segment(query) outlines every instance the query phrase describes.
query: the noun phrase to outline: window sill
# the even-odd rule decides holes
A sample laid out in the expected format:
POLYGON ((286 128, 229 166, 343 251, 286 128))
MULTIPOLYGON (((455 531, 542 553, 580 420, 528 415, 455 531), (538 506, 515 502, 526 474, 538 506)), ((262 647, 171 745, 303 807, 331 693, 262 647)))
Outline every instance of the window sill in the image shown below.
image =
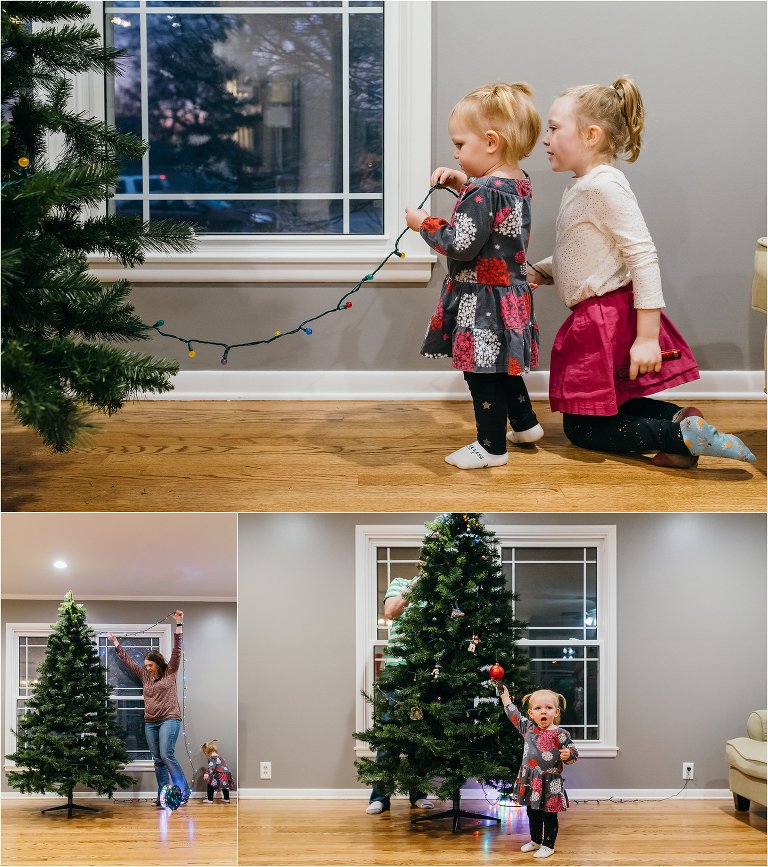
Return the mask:
MULTIPOLYGON (((307 245, 304 238, 299 250, 295 239, 285 237, 270 239, 269 250, 239 238, 208 236, 202 240, 197 250, 187 254, 148 254, 143 265, 128 269, 109 257, 96 255, 88 257, 91 273, 104 283, 126 278, 134 283, 355 283, 379 266, 382 260, 393 248, 393 243, 351 243, 343 251, 329 242, 307 245)), ((427 252, 412 253, 406 249, 404 258, 391 257, 377 274, 375 280, 384 283, 404 283, 425 285, 429 282, 436 257, 427 252)))

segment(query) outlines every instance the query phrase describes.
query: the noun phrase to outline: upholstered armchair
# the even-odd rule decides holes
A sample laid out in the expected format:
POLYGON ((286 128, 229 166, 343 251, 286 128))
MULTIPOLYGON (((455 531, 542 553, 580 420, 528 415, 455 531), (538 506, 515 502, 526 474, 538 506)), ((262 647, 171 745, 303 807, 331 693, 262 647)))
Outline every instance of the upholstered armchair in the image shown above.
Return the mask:
POLYGON ((735 738, 726 742, 726 758, 729 769, 729 787, 732 792, 736 811, 749 811, 751 801, 766 807, 768 799, 766 795, 766 766, 768 758, 767 727, 768 710, 760 710, 751 712, 747 720, 747 736, 735 738))

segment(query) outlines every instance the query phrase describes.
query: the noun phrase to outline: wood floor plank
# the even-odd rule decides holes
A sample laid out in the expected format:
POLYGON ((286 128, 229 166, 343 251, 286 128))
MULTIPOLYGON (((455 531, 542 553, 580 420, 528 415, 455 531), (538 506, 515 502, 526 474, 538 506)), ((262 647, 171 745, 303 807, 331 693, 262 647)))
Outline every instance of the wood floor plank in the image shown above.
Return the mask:
POLYGON ((93 799, 81 801, 87 806, 98 807, 99 813, 76 813, 68 820, 65 811, 42 814, 41 809, 59 804, 62 800, 14 799, 2 800, 2 865, 155 865, 162 867, 180 865, 236 865, 237 804, 226 807, 219 803, 208 806, 195 799, 174 813, 156 809, 149 800, 140 801, 93 799))
MULTIPOLYGON (((244 865, 390 865, 499 865, 540 863, 518 849, 528 840, 526 812, 518 808, 492 808, 482 801, 461 802, 465 810, 496 813, 503 819, 500 825, 471 820, 454 835, 448 820, 411 825, 414 813, 404 801, 394 801, 391 812, 376 816, 365 815, 365 801, 312 801, 242 800, 239 809, 239 865, 244 865)), ((574 867, 629 865, 674 865, 678 867, 702 867, 708 865, 747 867, 766 864, 766 810, 737 815, 730 800, 576 804, 561 819, 555 855, 546 860, 546 864, 574 867)))
POLYGON ((702 458, 696 470, 684 471, 653 468, 649 456, 625 456, 577 450, 564 438, 560 416, 550 412, 545 402, 534 404, 547 434, 537 445, 512 449, 507 467, 463 472, 444 463, 445 453, 475 438, 471 404, 452 401, 429 401, 408 403, 239 401, 221 402, 140 401, 128 404, 115 417, 99 420, 99 431, 69 453, 57 456, 47 451, 36 436, 16 423, 5 402, 2 412, 3 510, 12 511, 393 511, 470 509, 480 511, 766 511, 765 406, 762 401, 700 402, 701 410, 718 428, 741 435, 759 457, 753 466, 716 458, 702 458))

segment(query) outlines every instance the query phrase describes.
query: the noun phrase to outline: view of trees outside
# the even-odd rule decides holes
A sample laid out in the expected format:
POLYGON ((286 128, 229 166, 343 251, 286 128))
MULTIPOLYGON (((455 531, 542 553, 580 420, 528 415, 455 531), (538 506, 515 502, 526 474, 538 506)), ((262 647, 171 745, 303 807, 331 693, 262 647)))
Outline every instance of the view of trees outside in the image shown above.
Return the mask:
MULTIPOLYGON (((199 231, 249 233, 255 232, 342 233, 342 200, 322 196, 344 193, 343 40, 342 13, 224 13, 225 3, 163 5, 163 12, 153 13, 149 2, 146 13, 147 76, 146 87, 149 151, 148 189, 144 189, 141 163, 126 163, 117 191, 118 212, 141 212, 142 200, 119 199, 121 195, 160 193, 174 198, 150 199, 150 218, 171 216, 195 220, 199 231), (228 194, 280 194, 280 199, 231 199, 228 194), (211 199, 189 199, 187 194, 207 194, 211 199)), ((351 199, 349 233, 381 234, 383 224, 383 11, 349 13, 349 117, 347 135, 349 154, 347 190, 354 194, 378 194, 380 199, 351 199)), ((142 134, 141 18, 128 3, 106 7, 107 41, 127 54, 121 63, 123 74, 107 85, 117 128, 142 134)), ((236 4, 263 8, 275 4, 236 4)), ((295 5, 334 7, 333 3, 295 5)), ((382 7, 360 4, 359 10, 382 7)))

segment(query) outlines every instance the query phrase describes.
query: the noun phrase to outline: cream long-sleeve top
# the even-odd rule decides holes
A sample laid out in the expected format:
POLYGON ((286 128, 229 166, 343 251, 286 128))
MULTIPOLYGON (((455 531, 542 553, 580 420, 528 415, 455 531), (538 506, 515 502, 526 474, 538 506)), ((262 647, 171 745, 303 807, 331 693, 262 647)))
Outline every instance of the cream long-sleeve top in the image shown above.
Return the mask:
POLYGON ((578 179, 564 192, 556 224, 556 237, 554 255, 535 264, 535 268, 551 276, 562 301, 570 308, 591 297, 604 295, 621 287, 632 281, 635 309, 652 309, 664 307, 657 252, 635 197, 624 174, 613 166, 602 163, 578 179))

